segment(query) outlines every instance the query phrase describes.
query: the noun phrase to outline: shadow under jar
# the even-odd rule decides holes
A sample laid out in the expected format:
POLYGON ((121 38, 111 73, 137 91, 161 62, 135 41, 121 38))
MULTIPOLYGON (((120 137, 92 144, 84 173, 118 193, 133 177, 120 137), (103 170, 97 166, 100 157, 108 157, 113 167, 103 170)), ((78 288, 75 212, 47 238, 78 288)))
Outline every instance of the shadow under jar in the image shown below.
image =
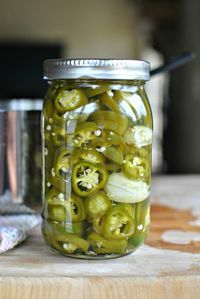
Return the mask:
POLYGON ((49 86, 43 106, 41 131, 42 131, 43 173, 43 213, 42 232, 47 243, 62 254, 73 257, 89 259, 104 259, 118 257, 134 252, 144 241, 148 234, 150 218, 149 200, 151 179, 152 116, 148 100, 144 88, 145 81, 149 79, 149 62, 136 60, 69 59, 67 60, 45 60, 44 65, 44 78, 48 80, 49 86))

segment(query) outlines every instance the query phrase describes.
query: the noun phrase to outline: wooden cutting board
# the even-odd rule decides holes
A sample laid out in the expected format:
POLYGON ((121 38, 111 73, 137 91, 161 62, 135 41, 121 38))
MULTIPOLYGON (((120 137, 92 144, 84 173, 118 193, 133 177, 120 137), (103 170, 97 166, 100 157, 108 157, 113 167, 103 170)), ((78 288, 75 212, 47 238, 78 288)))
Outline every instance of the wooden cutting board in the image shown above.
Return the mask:
POLYGON ((25 242, 13 250, 0 257, 0 299, 101 299, 172 299, 200 299, 200 176, 182 176, 180 177, 158 177, 153 180, 151 218, 151 232, 146 244, 135 253, 118 259, 99 261, 78 260, 61 256, 53 252, 45 245, 39 228, 36 228, 25 242))

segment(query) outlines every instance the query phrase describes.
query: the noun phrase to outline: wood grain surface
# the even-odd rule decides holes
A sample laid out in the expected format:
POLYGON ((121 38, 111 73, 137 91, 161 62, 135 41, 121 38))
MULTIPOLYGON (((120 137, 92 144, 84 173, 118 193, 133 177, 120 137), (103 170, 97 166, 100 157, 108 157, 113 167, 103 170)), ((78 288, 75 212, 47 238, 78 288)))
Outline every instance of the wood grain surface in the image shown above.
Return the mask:
POLYGON ((183 177, 158 177, 153 180, 151 216, 151 232, 146 244, 135 253, 121 258, 110 260, 80 260, 64 257, 52 251, 45 245, 39 228, 36 228, 25 242, 13 250, 8 252, 0 257, 0 299, 70 299, 119 299, 180 299, 200 299, 200 176, 185 176, 183 177))

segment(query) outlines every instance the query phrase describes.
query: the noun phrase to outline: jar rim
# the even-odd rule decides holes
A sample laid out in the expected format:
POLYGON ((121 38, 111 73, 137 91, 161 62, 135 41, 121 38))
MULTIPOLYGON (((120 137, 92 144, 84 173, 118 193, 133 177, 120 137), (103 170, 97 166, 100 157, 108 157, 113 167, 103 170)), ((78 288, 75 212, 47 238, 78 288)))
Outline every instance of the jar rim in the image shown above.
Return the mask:
POLYGON ((144 60, 114 59, 96 59, 90 58, 82 59, 75 59, 49 59, 45 60, 43 64, 44 68, 44 72, 43 79, 48 80, 71 79, 95 79, 118 80, 139 80, 146 81, 150 79, 150 63, 144 60))

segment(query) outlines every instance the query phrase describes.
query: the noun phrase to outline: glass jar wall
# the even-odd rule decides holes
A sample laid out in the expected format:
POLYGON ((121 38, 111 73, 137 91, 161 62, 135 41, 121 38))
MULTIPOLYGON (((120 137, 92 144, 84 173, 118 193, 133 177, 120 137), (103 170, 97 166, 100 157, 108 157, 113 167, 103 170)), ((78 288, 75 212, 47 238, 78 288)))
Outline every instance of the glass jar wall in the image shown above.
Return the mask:
POLYGON ((149 201, 151 174, 152 117, 147 97, 144 90, 144 80, 78 79, 74 80, 57 78, 49 81, 49 88, 45 98, 42 115, 43 171, 43 218, 42 229, 45 240, 52 247, 61 253, 73 257, 93 259, 118 257, 132 252, 143 243, 148 234, 150 215, 149 201))

